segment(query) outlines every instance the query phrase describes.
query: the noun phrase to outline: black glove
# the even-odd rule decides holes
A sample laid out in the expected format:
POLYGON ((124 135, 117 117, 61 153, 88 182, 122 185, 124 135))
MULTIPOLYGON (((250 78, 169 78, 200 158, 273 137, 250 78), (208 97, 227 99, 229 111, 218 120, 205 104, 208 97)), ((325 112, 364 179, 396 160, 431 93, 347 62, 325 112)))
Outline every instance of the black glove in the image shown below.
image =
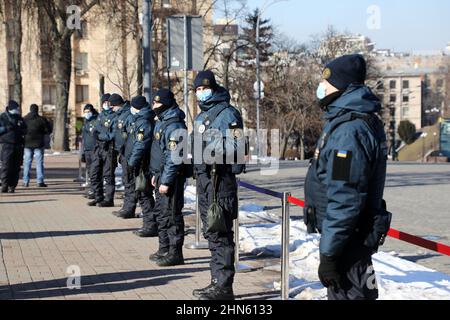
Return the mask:
POLYGON ((333 257, 329 257, 321 254, 320 257, 320 263, 318 272, 321 283, 327 288, 333 288, 337 291, 341 287, 340 282, 341 280, 340 275, 338 272, 337 263, 337 259, 333 257))

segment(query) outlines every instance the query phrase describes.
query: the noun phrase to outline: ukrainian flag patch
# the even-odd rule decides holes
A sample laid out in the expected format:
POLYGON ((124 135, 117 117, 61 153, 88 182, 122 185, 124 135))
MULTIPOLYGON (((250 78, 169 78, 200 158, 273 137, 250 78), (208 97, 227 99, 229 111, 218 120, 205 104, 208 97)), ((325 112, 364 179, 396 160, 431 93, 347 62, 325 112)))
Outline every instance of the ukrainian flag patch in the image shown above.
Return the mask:
POLYGON ((337 157, 346 159, 348 156, 348 151, 343 150, 339 150, 337 154, 337 157))

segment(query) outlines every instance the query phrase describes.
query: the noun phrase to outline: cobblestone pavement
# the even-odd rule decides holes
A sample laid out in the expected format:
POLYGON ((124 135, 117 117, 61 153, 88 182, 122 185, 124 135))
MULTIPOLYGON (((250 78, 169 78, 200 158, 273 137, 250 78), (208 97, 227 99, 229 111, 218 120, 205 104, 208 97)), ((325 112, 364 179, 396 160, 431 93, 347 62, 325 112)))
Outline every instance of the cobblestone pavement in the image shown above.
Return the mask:
MULTIPOLYGON (((118 219, 110 213, 114 210, 86 206, 87 200, 82 197, 82 188, 72 180, 78 175, 76 157, 71 155, 46 158, 48 190, 36 188, 33 183, 28 189, 18 188, 17 193, 0 195, 0 299, 162 299, 179 300, 192 299, 191 290, 209 285, 209 250, 184 250, 186 264, 180 267, 160 268, 148 259, 149 254, 157 250, 157 239, 140 239, 131 233, 142 224, 141 219, 125 220, 118 219), (69 289, 77 283, 73 276, 79 273, 81 277, 81 289, 69 289)), ((238 299, 263 299, 273 296, 274 292, 267 285, 280 278, 279 274, 261 270, 252 273, 237 274, 234 289, 238 299)), ((192 233, 194 216, 188 209, 186 218, 188 235, 185 242, 191 242, 195 239, 192 233)), ((263 266, 267 261, 244 256, 243 259, 256 266, 263 266)), ((121 204, 121 200, 116 200, 116 210, 121 204)))

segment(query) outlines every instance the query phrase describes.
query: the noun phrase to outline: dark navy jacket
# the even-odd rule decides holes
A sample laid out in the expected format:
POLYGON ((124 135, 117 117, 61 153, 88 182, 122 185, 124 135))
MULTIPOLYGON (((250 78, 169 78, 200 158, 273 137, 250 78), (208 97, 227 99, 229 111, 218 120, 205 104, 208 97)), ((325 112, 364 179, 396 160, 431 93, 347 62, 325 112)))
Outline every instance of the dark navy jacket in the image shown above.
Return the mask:
MULTIPOLYGON (((369 211, 375 211, 381 209, 385 182, 387 154, 386 138, 382 124, 378 125, 378 130, 373 130, 365 120, 357 119, 340 124, 330 135, 325 146, 320 151, 320 156, 316 150, 317 176, 324 189, 326 203, 321 204, 326 211, 320 227, 322 234, 320 244, 320 253, 327 256, 334 257, 340 256, 351 237, 359 227, 363 216, 369 211)), ((350 112, 360 115, 374 114, 380 112, 381 106, 379 99, 374 95, 368 87, 360 85, 348 87, 345 93, 328 107, 328 111, 324 117, 327 122, 324 127, 323 134, 318 144, 319 146, 329 132, 334 123, 338 122, 350 112)), ((317 193, 321 190, 306 190, 309 184, 307 178, 305 193, 317 193)), ((321 205, 308 203, 305 205, 319 206, 321 205)))
POLYGON ((97 136, 97 140, 101 142, 111 142, 114 140, 113 131, 113 125, 116 115, 112 109, 111 109, 107 111, 103 110, 100 114, 98 118, 98 120, 95 127, 95 132, 97 136))
POLYGON ((97 137, 95 129, 99 115, 96 113, 94 114, 93 114, 92 118, 88 120, 85 120, 82 129, 83 151, 83 152, 88 151, 94 151, 97 139, 97 137))
MULTIPOLYGON (((226 159, 234 159, 235 154, 240 150, 242 154, 245 153, 245 141, 243 133, 243 122, 242 117, 239 111, 230 105, 230 95, 226 89, 220 87, 207 102, 200 103, 201 113, 196 117, 194 125, 194 137, 200 134, 201 140, 201 134, 199 129, 202 125, 206 125, 207 129, 219 130, 225 140, 212 139, 202 147, 212 150, 222 150, 224 154, 216 154, 217 158, 222 157, 225 164, 226 159), (208 117, 216 108, 220 108, 226 105, 226 109, 222 111, 212 123, 208 124, 208 117), (238 134, 238 139, 233 135, 238 134), (222 143, 222 147, 217 145, 222 143)), ((194 144, 194 163, 197 174, 202 174, 205 170, 204 159, 202 164, 198 164, 200 157, 196 153, 195 141, 194 144)), ((232 167, 228 160, 225 165, 230 171, 232 167)))
POLYGON ((114 120, 112 127, 114 139, 114 146, 116 151, 122 152, 126 142, 127 136, 126 129, 127 123, 130 119, 132 115, 130 111, 131 107, 129 102, 126 102, 121 109, 116 112, 114 120))
POLYGON ((160 184, 168 186, 173 185, 177 176, 183 164, 182 161, 183 154, 176 155, 181 159, 174 159, 172 156, 172 151, 170 150, 172 147, 174 152, 179 152, 180 148, 179 144, 183 142, 183 139, 187 139, 187 129, 185 121, 186 115, 176 104, 158 116, 159 119, 156 123, 154 131, 150 165, 150 171, 153 176, 158 176, 160 184), (175 118, 177 121, 169 124, 163 132, 162 126, 167 123, 174 121, 175 118))
POLYGON ((152 111, 149 106, 144 108, 137 114, 130 117, 126 128, 128 134, 128 138, 126 142, 125 155, 127 162, 130 167, 138 167, 148 155, 151 146, 155 114, 153 110, 152 111))
POLYGON ((13 144, 20 144, 18 145, 24 144, 24 138, 26 134, 27 130, 26 124, 23 119, 20 115, 12 115, 7 112, 0 114, 0 143, 13 144))

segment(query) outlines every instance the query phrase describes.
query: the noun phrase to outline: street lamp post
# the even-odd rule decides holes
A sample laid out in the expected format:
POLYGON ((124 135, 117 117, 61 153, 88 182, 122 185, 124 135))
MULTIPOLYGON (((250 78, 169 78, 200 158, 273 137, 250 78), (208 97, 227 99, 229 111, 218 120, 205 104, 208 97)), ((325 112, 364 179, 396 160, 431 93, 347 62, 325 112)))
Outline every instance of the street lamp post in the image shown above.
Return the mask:
POLYGON ((144 95, 149 102, 152 101, 152 47, 151 49, 152 41, 152 0, 144 0, 142 9, 143 11, 143 45, 144 53, 143 51, 144 59, 144 72, 143 81, 144 91, 144 95))

